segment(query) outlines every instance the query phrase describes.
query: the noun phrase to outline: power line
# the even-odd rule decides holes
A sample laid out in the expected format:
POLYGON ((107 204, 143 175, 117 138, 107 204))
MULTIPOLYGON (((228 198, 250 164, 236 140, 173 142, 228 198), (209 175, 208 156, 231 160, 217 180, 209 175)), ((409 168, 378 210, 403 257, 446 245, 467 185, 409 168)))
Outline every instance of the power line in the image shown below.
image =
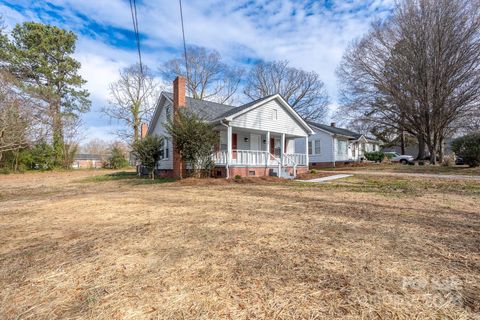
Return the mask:
POLYGON ((187 88, 189 87, 188 82, 189 84, 189 73, 188 64, 187 53, 185 37, 184 24, 183 17, 182 2, 183 1, 179 0, 180 11, 181 23, 183 40, 184 54, 186 70, 187 84, 187 88))
POLYGON ((129 0, 131 13, 134 31, 136 40, 138 53, 140 70, 141 74, 143 74, 143 67, 141 54, 140 37, 139 29, 138 25, 138 21, 136 4, 136 0, 129 0))

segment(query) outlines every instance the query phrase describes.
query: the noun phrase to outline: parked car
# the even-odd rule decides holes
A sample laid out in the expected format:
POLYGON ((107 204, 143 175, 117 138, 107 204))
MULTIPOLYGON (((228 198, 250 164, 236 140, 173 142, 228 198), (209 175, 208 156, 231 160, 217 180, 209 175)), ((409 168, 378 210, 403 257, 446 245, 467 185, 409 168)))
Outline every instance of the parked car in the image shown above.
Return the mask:
POLYGON ((455 162, 456 165, 463 165, 465 164, 463 158, 459 157, 456 157, 455 162))
POLYGON ((401 155, 395 152, 385 152, 384 154, 393 162, 399 162, 403 164, 413 164, 414 162, 414 157, 410 155, 401 155))

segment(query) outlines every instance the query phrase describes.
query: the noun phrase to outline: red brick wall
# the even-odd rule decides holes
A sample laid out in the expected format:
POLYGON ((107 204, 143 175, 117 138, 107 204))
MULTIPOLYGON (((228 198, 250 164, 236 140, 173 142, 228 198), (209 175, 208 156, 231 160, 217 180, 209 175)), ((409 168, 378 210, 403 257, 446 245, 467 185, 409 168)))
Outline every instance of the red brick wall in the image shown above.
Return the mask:
MULTIPOLYGON (((271 168, 267 168, 263 167, 259 168, 255 167, 254 168, 242 167, 233 167, 229 168, 229 177, 233 179, 236 175, 240 175, 242 177, 248 177, 250 171, 254 171, 255 173, 254 177, 269 176, 271 168)), ((223 167, 217 167, 213 170, 212 177, 226 177, 226 169, 223 167)), ((297 167, 297 174, 306 173, 309 169, 306 167, 297 167)), ((289 168, 289 173, 293 173, 293 168, 289 168)))
MULTIPOLYGON (((174 117, 177 117, 178 113, 180 109, 185 107, 186 103, 186 79, 183 77, 178 77, 174 80, 173 85, 174 92, 173 95, 173 111, 174 117)), ((175 146, 175 140, 172 141, 173 147, 173 177, 179 178, 180 176, 184 176, 185 172, 185 167, 180 154, 177 150, 175 146)))

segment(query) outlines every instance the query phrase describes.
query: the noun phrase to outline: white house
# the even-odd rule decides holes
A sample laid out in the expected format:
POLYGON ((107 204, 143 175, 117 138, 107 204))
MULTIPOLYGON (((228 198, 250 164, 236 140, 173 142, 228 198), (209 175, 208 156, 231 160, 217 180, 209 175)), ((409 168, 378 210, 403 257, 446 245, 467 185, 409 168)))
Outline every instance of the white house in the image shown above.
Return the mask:
POLYGON ((213 124, 219 135, 219 147, 211 154, 215 164, 214 175, 220 177, 273 175, 283 177, 293 177, 298 173, 307 171, 309 162, 306 144, 309 135, 314 133, 312 129, 292 108, 279 94, 272 95, 238 107, 185 97, 185 78, 179 76, 174 82, 174 93, 163 92, 159 98, 154 116, 149 126, 147 134, 153 134, 164 137, 166 142, 160 156, 161 160, 157 162, 157 171, 158 175, 178 177, 185 168, 175 147, 165 128, 165 123, 175 115, 181 108, 185 108, 206 121, 213 124), (296 140, 303 140, 303 147, 297 147, 296 140))
MULTIPOLYGON (((330 167, 340 166, 346 164, 354 162, 359 162, 365 159, 364 152, 380 151, 380 142, 374 139, 358 133, 345 129, 336 127, 334 122, 330 126, 311 122, 308 123, 315 133, 309 137, 308 143, 309 163, 311 168, 330 167)), ((299 140, 296 147, 301 148, 305 145, 299 140)))

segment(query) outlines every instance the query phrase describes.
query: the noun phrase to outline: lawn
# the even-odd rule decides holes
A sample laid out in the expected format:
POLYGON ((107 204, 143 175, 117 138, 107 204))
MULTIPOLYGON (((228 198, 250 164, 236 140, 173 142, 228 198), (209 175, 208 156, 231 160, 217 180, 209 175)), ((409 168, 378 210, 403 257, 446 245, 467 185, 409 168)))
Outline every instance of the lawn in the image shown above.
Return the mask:
POLYGON ((467 175, 480 176, 480 167, 471 168, 467 166, 447 166, 431 165, 427 164, 423 165, 405 165, 397 163, 381 164, 370 163, 363 166, 350 166, 331 168, 325 168, 321 171, 372 171, 390 173, 415 173, 434 174, 457 175, 467 175))
POLYGON ((237 182, 222 180, 188 180, 180 182, 163 180, 150 184, 128 172, 112 174, 104 171, 84 171, 0 176, 0 319, 353 319, 480 319, 480 183, 473 181, 364 176, 360 175, 323 184, 313 184, 273 179, 247 179, 237 182))

